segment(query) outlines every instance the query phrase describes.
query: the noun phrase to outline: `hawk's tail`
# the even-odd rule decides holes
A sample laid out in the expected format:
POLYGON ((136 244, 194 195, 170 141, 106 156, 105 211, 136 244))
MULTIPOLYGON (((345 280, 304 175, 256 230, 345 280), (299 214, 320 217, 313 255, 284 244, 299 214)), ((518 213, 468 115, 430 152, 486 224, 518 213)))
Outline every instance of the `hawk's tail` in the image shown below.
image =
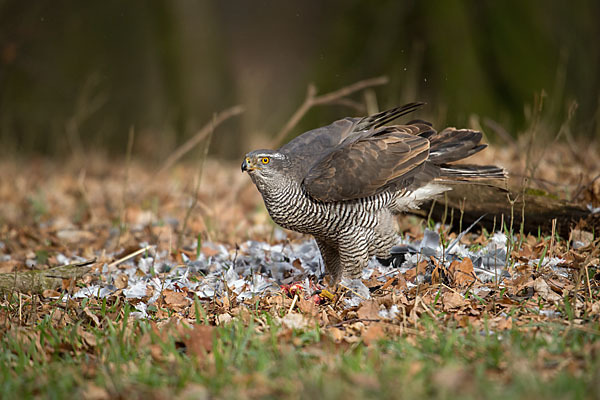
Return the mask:
POLYGON ((477 181, 483 183, 484 180, 501 180, 507 178, 507 173, 503 168, 492 166, 449 164, 466 158, 484 149, 488 146, 480 143, 482 136, 482 132, 466 129, 447 128, 438 134, 434 135, 430 138, 430 152, 428 160, 437 165, 440 169, 440 175, 438 179, 442 180, 463 181, 477 181))
POLYGON ((466 129, 447 128, 442 131, 430 137, 430 151, 428 160, 438 165, 461 160, 470 156, 482 150, 488 146, 484 144, 479 144, 482 138, 482 132, 466 129))

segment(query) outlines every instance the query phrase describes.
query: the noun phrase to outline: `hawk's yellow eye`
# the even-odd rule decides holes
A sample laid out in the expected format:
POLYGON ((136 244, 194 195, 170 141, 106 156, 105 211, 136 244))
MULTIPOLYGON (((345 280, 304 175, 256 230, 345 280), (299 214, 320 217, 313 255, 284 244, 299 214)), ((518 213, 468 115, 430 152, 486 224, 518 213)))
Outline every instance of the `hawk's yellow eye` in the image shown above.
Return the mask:
POLYGON ((264 164, 268 164, 270 162, 270 158, 268 157, 263 157, 261 160, 262 163, 264 164))

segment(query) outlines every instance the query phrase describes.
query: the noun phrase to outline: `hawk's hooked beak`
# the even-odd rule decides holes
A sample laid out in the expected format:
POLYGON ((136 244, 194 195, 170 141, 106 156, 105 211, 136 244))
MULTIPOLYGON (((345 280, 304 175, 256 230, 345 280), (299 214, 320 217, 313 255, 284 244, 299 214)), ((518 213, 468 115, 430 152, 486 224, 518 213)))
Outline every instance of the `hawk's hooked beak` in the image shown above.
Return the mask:
POLYGON ((241 166, 241 171, 243 172, 248 171, 252 171, 257 168, 254 166, 249 158, 245 158, 241 166))

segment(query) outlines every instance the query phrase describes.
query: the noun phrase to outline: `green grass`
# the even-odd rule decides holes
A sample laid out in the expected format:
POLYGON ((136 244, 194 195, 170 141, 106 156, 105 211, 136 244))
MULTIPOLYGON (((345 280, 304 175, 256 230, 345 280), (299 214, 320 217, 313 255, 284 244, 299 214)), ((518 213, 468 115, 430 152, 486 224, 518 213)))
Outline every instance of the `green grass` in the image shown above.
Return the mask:
POLYGON ((335 343, 326 331, 316 327, 303 331, 290 331, 277 324, 269 314, 255 313, 248 324, 237 318, 225 326, 214 329, 209 353, 198 357, 186 350, 182 334, 171 324, 157 330, 151 321, 128 321, 128 304, 115 320, 101 317, 101 328, 82 320, 59 328, 50 314, 40 320, 33 329, 9 328, 1 339, 0 362, 0 398, 70 398, 84 394, 97 387, 110 397, 139 398, 172 397, 190 390, 225 398, 255 397, 318 398, 482 398, 497 399, 546 398, 591 398, 600 377, 597 353, 600 349, 597 332, 600 327, 598 323, 587 324, 585 330, 563 324, 532 324, 497 333, 458 328, 450 322, 444 328, 426 317, 420 319, 419 330, 368 346, 362 343, 335 343))

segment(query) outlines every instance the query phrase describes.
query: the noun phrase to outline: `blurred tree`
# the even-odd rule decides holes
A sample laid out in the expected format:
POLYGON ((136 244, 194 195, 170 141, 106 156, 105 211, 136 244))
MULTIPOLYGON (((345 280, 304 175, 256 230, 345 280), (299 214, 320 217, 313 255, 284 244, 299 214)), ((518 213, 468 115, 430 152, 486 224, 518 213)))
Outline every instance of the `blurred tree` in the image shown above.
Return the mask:
MULTIPOLYGON (((548 135, 555 135, 573 101, 579 104, 572 126, 579 135, 600 135, 600 47, 593 42, 600 34, 600 3, 592 0, 558 1, 433 0, 428 2, 383 0, 376 2, 353 0, 290 2, 271 0, 248 2, 236 0, 156 0, 138 3, 110 0, 99 3, 63 0, 30 2, 0 0, 0 150, 52 154, 100 149, 123 154, 130 126, 136 127, 136 151, 161 158, 212 117, 214 112, 239 102, 248 108, 241 121, 222 126, 212 144, 215 154, 237 157, 252 145, 247 141, 263 141, 277 131, 303 99, 307 83, 314 82, 323 93, 371 76, 389 75, 390 85, 376 90, 380 109, 416 99, 431 104, 422 114, 441 124, 467 125, 472 114, 493 118, 514 134, 527 128, 533 95, 546 91, 545 117, 548 135)), ((293 134, 357 112, 339 107, 322 107, 311 111, 293 134)))

